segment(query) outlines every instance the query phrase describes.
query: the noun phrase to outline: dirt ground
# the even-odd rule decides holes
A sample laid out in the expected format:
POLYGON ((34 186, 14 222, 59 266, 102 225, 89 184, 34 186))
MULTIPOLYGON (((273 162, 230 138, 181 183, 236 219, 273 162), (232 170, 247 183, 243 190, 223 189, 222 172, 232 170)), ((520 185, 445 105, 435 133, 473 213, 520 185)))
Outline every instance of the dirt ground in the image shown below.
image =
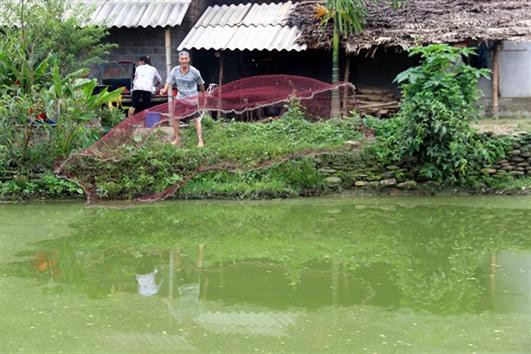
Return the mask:
POLYGON ((521 118, 509 118, 487 119, 483 119, 471 122, 471 126, 481 132, 492 132, 496 135, 517 135, 523 133, 531 134, 531 117, 523 117, 521 118))

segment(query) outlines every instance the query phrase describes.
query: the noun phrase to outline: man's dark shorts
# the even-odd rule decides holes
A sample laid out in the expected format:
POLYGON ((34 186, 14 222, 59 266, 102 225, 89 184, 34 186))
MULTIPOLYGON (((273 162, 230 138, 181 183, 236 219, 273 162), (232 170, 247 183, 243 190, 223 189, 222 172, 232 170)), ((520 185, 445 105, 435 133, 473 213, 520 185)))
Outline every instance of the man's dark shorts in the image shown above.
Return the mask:
POLYGON ((152 93, 148 91, 134 90, 132 93, 132 105, 135 109, 135 113, 137 113, 144 110, 145 109, 150 107, 151 101, 152 93))
POLYGON ((180 120, 183 121, 187 121, 201 117, 201 115, 199 111, 199 107, 196 103, 195 105, 195 109, 190 108, 185 110, 187 111, 185 112, 190 112, 195 110, 195 112, 193 114, 187 115, 180 117, 180 120))

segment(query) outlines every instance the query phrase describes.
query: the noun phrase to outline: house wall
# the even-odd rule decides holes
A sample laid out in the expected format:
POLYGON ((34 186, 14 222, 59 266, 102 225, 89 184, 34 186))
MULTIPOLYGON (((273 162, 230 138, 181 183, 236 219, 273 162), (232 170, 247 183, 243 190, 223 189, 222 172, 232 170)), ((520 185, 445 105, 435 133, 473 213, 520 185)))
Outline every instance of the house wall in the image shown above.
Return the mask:
MULTIPOLYGON (((499 107, 500 115, 505 116, 517 115, 520 116, 531 116, 531 42, 520 42, 520 43, 505 41, 503 44, 499 54, 500 75, 499 82, 499 107)), ((479 84, 480 89, 483 95, 483 106, 486 112, 490 112, 492 99, 492 82, 491 78, 481 78, 479 84)), ((485 67, 492 70, 492 51, 488 50, 484 55, 485 67)))
MULTIPOLYGON (((106 40, 111 43, 115 43, 119 46, 112 50, 108 57, 106 58, 108 62, 123 61, 131 61, 135 62, 141 56, 145 55, 150 57, 153 65, 158 69, 164 80, 166 76, 165 43, 165 32, 164 28, 109 28, 109 35, 106 40)), ((193 0, 183 20, 181 26, 172 28, 172 64, 176 66, 177 60, 177 47, 210 3, 212 0, 193 0)), ((93 75, 97 76, 97 70, 93 70, 93 75)))
POLYGON ((499 55, 500 65, 500 96, 504 98, 527 97, 531 97, 531 41, 519 43, 506 41, 503 45, 499 55))

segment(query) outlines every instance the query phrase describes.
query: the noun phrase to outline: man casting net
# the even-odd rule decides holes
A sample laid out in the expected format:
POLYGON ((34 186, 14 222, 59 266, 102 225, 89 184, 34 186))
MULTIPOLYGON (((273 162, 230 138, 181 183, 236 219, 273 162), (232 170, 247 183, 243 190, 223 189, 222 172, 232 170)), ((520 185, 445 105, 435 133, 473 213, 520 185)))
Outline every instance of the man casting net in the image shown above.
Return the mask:
MULTIPOLYGON (((246 170, 266 167, 279 162, 322 152, 317 145, 309 145, 296 151, 276 151, 274 155, 260 156, 250 165, 245 162, 245 156, 238 156, 231 150, 230 141, 226 142, 228 147, 226 152, 215 151, 208 148, 208 134, 205 138, 207 148, 182 149, 168 144, 168 136, 159 128, 179 124, 174 121, 186 121, 208 112, 219 112, 226 115, 236 115, 279 107, 293 100, 299 101, 307 116, 315 118, 329 118, 331 97, 334 90, 353 93, 353 85, 342 83, 333 85, 309 78, 286 75, 268 75, 245 78, 226 84, 211 91, 200 92, 196 97, 188 97, 178 98, 136 114, 120 123, 94 144, 85 150, 74 153, 56 169, 56 173, 77 183, 85 190, 89 201, 102 197, 102 185, 112 183, 113 176, 121 179, 124 174, 135 173, 126 169, 139 168, 135 162, 139 155, 151 153, 153 143, 158 146, 165 144, 161 149, 172 155, 164 161, 164 168, 149 166, 150 171, 149 176, 166 179, 165 183, 143 190, 137 190, 131 197, 139 200, 150 201, 168 198, 197 174, 217 170, 246 170)), ((237 145, 238 136, 234 136, 234 145, 237 145)))

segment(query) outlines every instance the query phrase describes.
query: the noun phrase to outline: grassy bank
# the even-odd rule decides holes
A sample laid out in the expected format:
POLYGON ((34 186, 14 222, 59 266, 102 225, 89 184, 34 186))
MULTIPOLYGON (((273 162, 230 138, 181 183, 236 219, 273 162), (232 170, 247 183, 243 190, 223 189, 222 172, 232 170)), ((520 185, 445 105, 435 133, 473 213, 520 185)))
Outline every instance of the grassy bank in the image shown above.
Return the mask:
MULTIPOLYGON (((347 142, 354 140, 363 141, 360 131, 361 120, 354 118, 316 122, 311 122, 303 119, 299 111, 292 111, 281 119, 266 123, 251 123, 204 120, 204 130, 207 146, 202 149, 195 147, 196 142, 195 133, 192 126, 183 130, 182 147, 176 148, 159 138, 151 140, 130 157, 116 163, 101 162, 90 159, 82 161, 74 167, 82 183, 94 183, 99 199, 128 199, 159 192, 177 183, 182 183, 182 188, 172 197, 179 199, 262 199, 311 196, 353 191, 358 191, 367 194, 392 194, 403 193, 426 194, 449 193, 498 194, 528 194, 531 188, 531 177, 525 175, 518 178, 510 174, 498 175, 483 174, 480 170, 473 171, 467 183, 458 185, 429 181, 414 182, 414 167, 395 169, 378 159, 373 144, 366 141, 363 149, 353 150, 347 142), (208 172, 195 174, 196 169, 206 167, 208 172), (221 168, 214 168, 221 163, 225 164, 221 168)), ((84 198, 83 189, 74 183, 61 179, 49 172, 37 179, 21 178, 0 182, 0 197, 4 200, 84 198)), ((506 151, 510 154, 510 143, 506 151)))
MULTIPOLYGON (((241 122, 204 120, 204 134, 207 146, 197 149, 194 129, 190 127, 183 130, 182 146, 177 148, 165 142, 164 136, 156 134, 143 146, 135 150, 131 156, 114 163, 95 160, 91 158, 81 159, 69 167, 81 185, 94 184, 98 198, 113 199, 128 199, 159 192, 173 185, 195 177, 189 191, 197 187, 200 192, 211 190, 204 196, 219 196, 223 195, 248 197, 254 194, 265 194, 273 196, 295 196, 307 189, 320 190, 321 178, 312 162, 303 156, 316 156, 323 151, 338 151, 344 149, 346 141, 360 138, 358 119, 353 118, 316 122, 304 120, 298 107, 294 107, 281 119, 266 123, 245 123, 241 122), (196 176, 198 169, 216 171, 196 176), (234 176, 242 180, 235 183, 234 176)), ((82 191, 76 184, 47 175, 45 182, 23 178, 0 182, 0 198, 5 199, 31 199, 45 197, 78 197, 82 191)))

